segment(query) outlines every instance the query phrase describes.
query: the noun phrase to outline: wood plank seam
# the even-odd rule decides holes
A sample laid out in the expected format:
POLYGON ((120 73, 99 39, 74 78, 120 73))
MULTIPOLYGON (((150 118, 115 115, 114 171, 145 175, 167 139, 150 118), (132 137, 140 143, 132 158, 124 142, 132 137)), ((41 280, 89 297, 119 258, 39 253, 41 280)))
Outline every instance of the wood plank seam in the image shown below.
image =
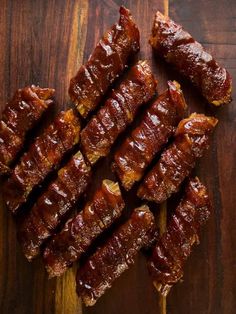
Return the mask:
MULTIPOLYGON (((166 201, 162 203, 160 207, 160 222, 159 220, 160 226, 160 234, 162 234, 164 233, 166 229, 167 215, 167 203, 166 201)), ((166 297, 164 296, 160 296, 160 308, 161 314, 166 314, 167 312, 166 301, 166 297)), ((169 15, 169 0, 164 0, 164 15, 167 16, 169 15)))

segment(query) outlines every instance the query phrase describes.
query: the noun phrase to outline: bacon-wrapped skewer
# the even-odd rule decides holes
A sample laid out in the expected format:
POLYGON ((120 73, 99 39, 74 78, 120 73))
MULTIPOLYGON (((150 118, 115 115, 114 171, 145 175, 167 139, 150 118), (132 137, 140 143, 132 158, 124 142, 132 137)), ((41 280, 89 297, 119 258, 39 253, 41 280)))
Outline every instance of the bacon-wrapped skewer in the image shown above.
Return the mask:
POLYGON ((98 298, 104 294, 106 289, 110 288, 113 282, 127 269, 132 265, 139 250, 143 247, 150 246, 156 238, 157 234, 155 227, 154 217, 146 205, 134 210, 129 220, 115 231, 102 247, 98 248, 96 252, 92 255, 78 271, 76 280, 77 284, 77 292, 87 306, 91 306, 95 304, 98 298))
POLYGON ((2 114, 2 119, 0 122, 0 175, 8 173, 10 170, 8 166, 14 161, 17 155, 22 148, 24 143, 26 134, 36 123, 51 103, 53 102, 51 98, 55 92, 54 89, 36 87, 32 85, 32 86, 17 90, 14 96, 6 106, 2 114))
POLYGON ((107 155, 112 145, 120 133, 124 131, 125 129, 133 120, 139 107, 143 104, 148 101, 154 96, 156 88, 156 82, 152 73, 150 67, 146 61, 139 61, 136 65, 132 67, 128 76, 127 79, 123 80, 119 87, 113 91, 110 98, 106 101, 104 106, 99 111, 90 121, 81 133, 81 143, 82 151, 86 156, 92 165, 100 158, 107 155))
POLYGON ((161 56, 165 58, 166 61, 172 64, 185 76, 190 79, 193 84, 198 87, 202 94, 207 100, 208 102, 218 106, 222 104, 226 104, 231 101, 232 81, 231 77, 225 68, 219 66, 213 57, 209 53, 205 51, 201 44, 194 40, 194 38, 179 25, 174 22, 170 18, 163 15, 158 11, 155 16, 150 43, 155 51, 161 56))
POLYGON ((36 139, 30 147, 28 152, 25 153, 21 159, 19 164, 15 167, 10 177, 4 187, 4 196, 7 206, 14 214, 27 199, 34 187, 42 182, 51 170, 58 166, 63 157, 79 140, 80 126, 80 122, 72 109, 60 113, 49 127, 45 130, 43 134, 36 139))
POLYGON ((186 260, 189 256, 193 245, 199 243, 199 234, 200 228, 207 221, 211 211, 211 205, 207 191, 204 185, 196 178, 190 180, 186 187, 184 196, 177 208, 167 228, 167 230, 158 241, 148 262, 149 271, 153 279, 153 282, 158 291, 165 296, 167 295, 171 287, 181 279, 183 275, 183 267, 186 260))
POLYGON ((70 96, 73 102, 75 102, 77 109, 84 118, 94 109, 95 109, 102 97, 106 92, 111 84, 122 72, 127 64, 129 58, 135 54, 139 49, 139 31, 133 20, 129 10, 121 6, 120 11, 120 18, 119 23, 115 24, 103 37, 99 42, 86 64, 81 67, 75 77, 71 79, 69 91, 70 96))
POLYGON ((31 260, 39 254, 41 244, 53 234, 55 230, 78 200, 87 187, 91 176, 91 169, 85 162, 82 154, 79 152, 73 156, 65 166, 58 171, 58 176, 49 186, 37 201, 30 212, 24 218, 21 223, 18 230, 18 238, 24 253, 28 260, 31 260))
POLYGON ((203 114, 197 114, 195 113, 190 115, 190 117, 181 121, 178 126, 175 135, 174 142, 163 152, 159 161, 154 167, 146 176, 138 191, 138 195, 140 198, 160 203, 166 200, 173 193, 177 192, 184 179, 188 176, 195 165, 196 160, 203 155, 204 151, 209 147, 209 139, 212 132, 218 121, 215 117, 208 117, 203 114))
POLYGON ((177 82, 168 81, 168 89, 162 94, 158 98, 147 110, 139 126, 132 131, 131 135, 124 142, 115 154, 114 159, 113 168, 121 181, 124 188, 128 190, 132 187, 135 182, 140 180, 143 175, 146 168, 155 156, 167 142, 169 138, 175 131, 179 121, 183 118, 186 108, 186 104, 180 86, 177 82))
POLYGON ((69 266, 78 259, 87 249, 95 238, 105 230, 120 216, 125 205, 120 191, 118 183, 115 183, 109 180, 104 180, 101 187, 96 192, 91 202, 87 203, 83 211, 78 214, 73 218, 67 221, 62 231, 54 236, 46 247, 44 254, 44 259, 45 265, 50 277, 59 276, 65 272, 69 266))

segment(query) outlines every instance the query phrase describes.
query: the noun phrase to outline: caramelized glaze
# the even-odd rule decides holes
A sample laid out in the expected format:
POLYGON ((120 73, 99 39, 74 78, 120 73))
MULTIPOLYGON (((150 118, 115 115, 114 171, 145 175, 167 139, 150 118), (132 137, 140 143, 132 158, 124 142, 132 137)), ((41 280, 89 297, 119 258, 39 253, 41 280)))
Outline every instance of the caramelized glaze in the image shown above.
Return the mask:
POLYGON ((92 200, 86 204, 85 208, 78 214, 69 220, 67 222, 61 232, 55 235, 50 241, 46 247, 44 253, 44 263, 50 277, 59 276, 63 274, 72 263, 79 259, 82 253, 86 251, 93 240, 105 230, 120 216, 124 206, 124 204, 118 184, 108 180, 104 180, 100 188, 95 193, 92 200))
POLYGON ((106 101, 104 105, 92 119, 88 123, 81 133, 81 147, 82 151, 92 165, 100 158, 108 154, 112 145, 115 141, 119 134, 123 132, 128 125, 133 121, 139 107, 154 96, 156 87, 156 82, 149 66, 146 61, 139 61, 136 65, 132 67, 128 76, 127 79, 123 80, 118 88, 113 91, 110 98, 106 101))
POLYGON ((158 11, 155 16, 150 43, 157 54, 165 58, 166 61, 174 65, 178 71, 189 79, 201 92, 208 102, 218 106, 222 104, 228 104, 231 100, 232 80, 230 75, 225 68, 221 67, 212 56, 212 55, 205 51, 201 44, 194 40, 194 38, 179 25, 169 18, 164 16, 158 11))
POLYGON ((34 187, 42 182, 51 170, 57 167, 65 154, 70 149, 79 141, 80 123, 78 119, 71 109, 59 114, 54 121, 31 145, 28 152, 24 154, 20 161, 13 170, 12 174, 4 186, 4 196, 7 206, 14 214, 27 199, 34 187), (19 191, 19 186, 20 188, 20 194, 19 191))
POLYGON ((19 227, 18 234, 18 238, 24 253, 28 260, 31 260, 39 254, 41 245, 51 236, 52 236, 55 230, 64 219, 65 215, 68 213, 87 187, 91 176, 91 169, 85 162, 82 154, 79 152, 73 156, 65 166, 58 171, 58 177, 52 182, 44 193, 40 197, 37 202, 23 220, 19 227), (44 226, 43 232, 38 228, 38 224, 44 226), (37 215, 37 220, 34 219, 37 215))
POLYGON ((81 67, 75 77, 71 79, 69 93, 72 100, 76 105, 77 109, 84 118, 93 110, 96 108, 102 97, 106 92, 112 83, 122 72, 127 65, 128 59, 136 53, 139 49, 139 31, 133 20, 129 10, 121 6, 120 11, 120 21, 112 27, 103 37, 99 42, 90 57, 87 63, 81 67))
POLYGON ((26 134, 37 122, 48 107, 52 102, 51 98, 54 93, 53 89, 37 87, 33 85, 32 86, 17 90, 14 96, 6 106, 2 114, 2 119, 0 122, 0 175, 8 173, 10 171, 9 167, 16 157, 19 152, 22 148, 24 143, 26 134))
POLYGON ((139 126, 134 129, 129 137, 124 142, 115 154, 114 159, 113 168, 122 183, 123 187, 127 190, 131 189, 131 188, 135 182, 140 180, 143 175, 146 168, 155 156, 163 147, 167 142, 170 137, 175 131, 178 123, 185 113, 186 105, 182 92, 178 83, 169 81, 167 90, 157 98, 157 99, 147 110, 139 126))
POLYGON ((194 113, 189 118, 182 120, 179 124, 175 133, 175 137, 173 142, 162 154, 160 159, 150 172, 146 176, 143 181, 138 190, 138 195, 140 198, 161 203, 171 196, 171 194, 177 192, 184 179, 188 176, 195 165, 197 158, 200 158, 209 146, 210 135, 212 132, 218 121, 216 118, 194 113))
POLYGON ((183 276, 183 267, 186 260, 190 255, 193 245, 199 243, 199 237, 200 227, 205 224, 209 217, 211 209, 211 205, 207 191, 204 185, 200 182, 198 178, 190 179, 185 189, 184 196, 175 211, 167 227, 167 231, 159 238, 157 243, 148 262, 148 268, 156 288, 162 295, 166 296, 173 285, 179 281, 183 276))
POLYGON ((155 241, 157 234, 155 224, 154 217, 147 206, 142 206, 134 210, 129 220, 118 228, 111 236, 85 263, 78 271, 76 280, 77 284, 77 292, 87 306, 94 305, 99 297, 100 297, 105 293, 106 289, 110 288, 113 282, 133 263, 138 252, 143 247, 150 246, 155 241))

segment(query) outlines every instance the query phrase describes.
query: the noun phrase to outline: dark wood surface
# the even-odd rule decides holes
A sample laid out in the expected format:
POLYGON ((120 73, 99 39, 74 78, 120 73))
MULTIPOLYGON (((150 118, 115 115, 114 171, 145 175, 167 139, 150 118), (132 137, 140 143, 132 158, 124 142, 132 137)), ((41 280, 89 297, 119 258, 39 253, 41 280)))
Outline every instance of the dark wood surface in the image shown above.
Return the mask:
MULTIPOLYGON (((139 0, 135 1, 89 0, 58 1, 0 0, 0 107, 3 108, 16 89, 32 83, 56 88, 57 109, 51 111, 42 126, 50 120, 55 112, 70 105, 67 92, 69 80, 81 63, 87 59, 95 44, 106 29, 118 19, 118 9, 121 4, 125 4, 131 11, 141 31, 142 46, 139 57, 149 60, 159 81, 159 92, 164 90, 167 78, 175 78, 181 82, 190 111, 203 112, 214 115, 221 120, 214 135, 211 148, 198 165, 196 172, 208 186, 214 205, 214 211, 208 224, 202 232, 201 243, 194 251, 186 265, 184 281, 173 288, 167 299, 167 313, 176 314, 234 314, 236 306, 236 256, 235 252, 236 232, 236 216, 235 212, 236 196, 235 180, 236 176, 236 135, 235 131, 236 117, 235 102, 221 108, 212 108, 207 105, 195 89, 175 72, 160 61, 154 59, 150 47, 147 42, 154 14, 157 9, 164 11, 164 0, 156 1, 139 0)), ((16 231, 14 222, 4 205, 0 194, 0 313, 7 314, 72 314, 76 313, 135 314, 153 314, 164 312, 159 305, 160 300, 147 273, 144 256, 140 254, 134 266, 122 276, 106 294, 98 302, 94 308, 86 309, 76 296, 74 276, 76 271, 76 265, 61 278, 53 280, 48 280, 40 258, 29 265, 24 257, 16 240, 16 231)), ((188 1, 169 1, 169 15, 193 34, 225 66, 236 80, 236 7, 235 0, 188 0, 188 1)), ((112 157, 112 153, 107 159, 97 165, 94 178, 95 185, 89 191, 90 195, 103 177, 113 178, 109 168, 112 157)), ((124 193, 127 203, 127 212, 140 203, 133 197, 134 193, 124 193)))

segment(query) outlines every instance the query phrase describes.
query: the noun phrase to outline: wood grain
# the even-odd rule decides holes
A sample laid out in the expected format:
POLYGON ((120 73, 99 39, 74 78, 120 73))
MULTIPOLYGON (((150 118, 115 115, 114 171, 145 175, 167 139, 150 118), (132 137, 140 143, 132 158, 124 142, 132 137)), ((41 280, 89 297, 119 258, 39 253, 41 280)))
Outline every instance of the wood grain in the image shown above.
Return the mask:
MULTIPOLYGON (((236 113, 235 102, 219 109, 208 106, 196 90, 170 67, 153 57, 151 49, 147 42, 156 9, 164 12, 165 4, 169 3, 169 15, 181 24, 212 52, 221 63, 225 65, 236 80, 236 6, 234 0, 201 0, 197 1, 191 0, 185 1, 183 6, 181 1, 148 0, 125 1, 117 0, 51 0, 47 1, 19 0, 10 1, 1 0, 0 21, 0 39, 1 43, 0 56, 0 109, 4 107, 6 102, 17 88, 33 83, 56 88, 56 96, 57 106, 45 118, 38 132, 51 120, 56 111, 71 106, 67 92, 70 77, 75 73, 81 63, 86 60, 103 32, 118 19, 118 9, 121 4, 126 5, 131 11, 141 31, 141 50, 138 58, 148 59, 158 80, 160 93, 165 89, 167 79, 178 79, 182 85, 191 112, 196 111, 215 115, 220 121, 210 150, 200 162, 195 171, 208 187, 214 204, 214 211, 209 223, 203 231, 200 246, 195 249, 186 265, 184 281, 174 287, 167 299, 167 313, 216 314, 234 314, 236 306, 236 257, 235 253, 236 231, 236 217, 235 213, 236 195, 235 183, 236 171, 236 137, 235 133, 236 113)), ((5 207, 0 192, 0 313, 7 314, 61 314, 88 313, 99 314, 103 313, 116 314, 155 314, 163 312, 164 305, 160 306, 160 299, 147 273, 145 257, 140 253, 134 266, 122 276, 106 294, 98 302, 95 307, 85 309, 76 295, 74 278, 76 271, 76 265, 61 278, 48 280, 40 259, 29 264, 23 256, 16 240, 16 230, 13 219, 5 207)), ((90 196, 104 177, 115 179, 110 170, 113 152, 122 140, 122 135, 108 158, 102 161, 95 167, 93 185, 88 192, 90 196)), ((130 193, 124 193, 126 204, 126 215, 141 202, 135 197, 135 190, 130 193)), ((156 207, 154 211, 158 214, 160 208, 156 207)))
MULTIPOLYGON (((168 313, 184 313, 187 308, 189 313, 234 313, 236 304, 235 294, 236 290, 235 284, 236 258, 234 253, 235 249, 236 230, 232 227, 235 223, 235 215, 233 211, 233 205, 236 201, 234 178, 236 174, 235 158, 236 140, 233 132, 236 115, 235 100, 230 105, 218 109, 212 108, 207 105, 201 107, 202 99, 191 89, 189 84, 184 84, 184 92, 192 110, 200 111, 214 115, 220 120, 214 138, 212 147, 200 162, 197 168, 196 172, 208 187, 213 200, 214 210, 209 223, 203 231, 200 246, 196 248, 187 263, 185 270, 184 282, 172 290, 168 298, 168 313)), ((180 23, 187 29, 223 64, 227 67, 233 77, 234 83, 236 76, 235 60, 236 52, 236 42, 235 27, 236 7, 234 1, 188 1, 188 6, 179 6, 176 1, 170 1, 170 16, 180 23)), ((236 95, 234 88, 233 95, 234 100, 236 95)))

